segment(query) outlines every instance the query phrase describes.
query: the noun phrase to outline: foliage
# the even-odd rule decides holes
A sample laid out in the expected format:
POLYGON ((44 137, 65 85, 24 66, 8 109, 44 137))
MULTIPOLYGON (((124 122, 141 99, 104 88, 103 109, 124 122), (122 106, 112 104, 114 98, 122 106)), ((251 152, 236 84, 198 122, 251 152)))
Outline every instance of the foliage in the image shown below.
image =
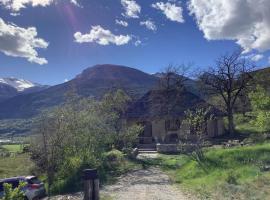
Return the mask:
POLYGON ((53 112, 47 113, 41 116, 36 132, 38 136, 33 142, 31 146, 31 158, 36 164, 39 170, 47 174, 47 180, 49 189, 49 193, 59 193, 67 191, 75 191, 81 187, 80 183, 81 171, 86 168, 97 168, 100 173, 101 180, 106 179, 106 163, 105 152, 111 151, 113 147, 122 148, 122 144, 129 146, 133 144, 134 136, 138 134, 139 128, 129 129, 123 125, 121 117, 127 107, 129 98, 124 92, 119 90, 114 93, 108 93, 100 102, 92 99, 83 99, 75 95, 69 94, 68 102, 64 105, 55 109, 53 112), (124 136, 125 132, 129 135, 124 136))
POLYGON ((13 189, 11 184, 9 184, 5 183, 4 186, 4 197, 0 200, 23 200, 25 199, 24 194, 22 190, 23 187, 25 187, 25 183, 21 182, 18 187, 13 189))
POLYGON ((202 108, 198 108, 194 111, 188 109, 185 113, 185 119, 188 124, 189 124, 190 128, 191 135, 193 136, 191 139, 192 145, 194 145, 194 150, 191 155, 192 158, 202 165, 203 164, 204 156, 203 148, 204 142, 204 138, 206 134, 207 130, 207 121, 212 118, 212 116, 209 112, 211 108, 206 109, 202 108))
POLYGON ((136 139, 137 139, 139 134, 143 131, 143 127, 140 125, 131 125, 133 126, 127 127, 127 129, 123 132, 121 133, 119 138, 123 144, 123 148, 125 149, 132 148, 134 147, 136 143, 136 139))
POLYGON ((255 114, 255 118, 252 122, 253 124, 257 126, 262 130, 269 131, 270 129, 270 122, 269 124, 270 118, 270 96, 265 89, 264 90, 261 86, 257 86, 256 90, 250 93, 249 96, 251 102, 252 108, 253 113, 255 114))

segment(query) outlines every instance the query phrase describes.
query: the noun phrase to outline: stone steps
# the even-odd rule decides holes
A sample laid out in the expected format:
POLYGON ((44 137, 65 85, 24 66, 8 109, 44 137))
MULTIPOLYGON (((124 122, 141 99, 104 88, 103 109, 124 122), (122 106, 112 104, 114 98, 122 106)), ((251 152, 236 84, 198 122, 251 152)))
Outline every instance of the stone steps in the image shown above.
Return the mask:
POLYGON ((151 150, 147 151, 143 150, 144 151, 139 150, 138 153, 141 154, 155 154, 158 152, 155 150, 153 150, 149 151, 151 150))
POLYGON ((155 143, 151 143, 149 144, 139 144, 137 145, 138 149, 156 149, 156 144, 155 143))

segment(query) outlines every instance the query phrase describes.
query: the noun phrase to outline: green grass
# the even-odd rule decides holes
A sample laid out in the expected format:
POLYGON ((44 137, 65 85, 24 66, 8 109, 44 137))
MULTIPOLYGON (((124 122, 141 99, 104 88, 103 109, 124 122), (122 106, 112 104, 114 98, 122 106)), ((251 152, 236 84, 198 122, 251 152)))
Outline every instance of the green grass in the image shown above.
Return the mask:
POLYGON ((158 165, 169 174, 174 182, 183 188, 194 193, 203 199, 231 199, 234 197, 238 197, 234 199, 270 199, 270 172, 265 172, 262 170, 263 166, 270 165, 270 144, 263 144, 246 147, 241 147, 229 149, 209 149, 205 154, 206 159, 201 167, 197 162, 184 155, 160 155, 160 157, 152 161, 148 160, 145 164, 152 165, 158 165))
POLYGON ((10 144, 6 145, 2 145, 3 148, 12 153, 18 153, 22 152, 22 145, 18 144, 10 144))
POLYGON ((14 156, 8 157, 0 157, 0 179, 9 177, 25 175, 30 175, 30 171, 33 165, 33 163, 31 162, 28 154, 19 154, 14 156))

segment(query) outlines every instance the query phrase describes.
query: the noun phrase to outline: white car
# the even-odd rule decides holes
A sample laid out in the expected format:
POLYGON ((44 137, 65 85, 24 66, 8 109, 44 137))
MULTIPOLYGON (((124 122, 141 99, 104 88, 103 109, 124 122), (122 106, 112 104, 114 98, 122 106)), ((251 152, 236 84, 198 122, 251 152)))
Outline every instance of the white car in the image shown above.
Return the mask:
POLYGON ((4 197, 4 190, 3 185, 6 183, 11 184, 13 189, 19 186, 20 182, 22 182, 26 183, 26 186, 22 188, 22 190, 25 196, 25 199, 30 200, 37 200, 45 196, 46 196, 46 191, 44 185, 36 176, 26 176, 22 177, 15 177, 11 178, 3 179, 0 180, 0 198, 4 197))

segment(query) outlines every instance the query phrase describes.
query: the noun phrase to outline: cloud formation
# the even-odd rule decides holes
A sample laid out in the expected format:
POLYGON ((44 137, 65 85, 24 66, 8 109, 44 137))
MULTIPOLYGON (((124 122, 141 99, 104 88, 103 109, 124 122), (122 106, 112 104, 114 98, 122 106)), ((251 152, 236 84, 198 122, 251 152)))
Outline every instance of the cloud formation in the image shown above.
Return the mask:
POLYGON ((260 54, 251 54, 244 57, 246 57, 246 58, 251 60, 252 61, 256 62, 264 58, 264 55, 260 54))
POLYGON ((128 22, 121 20, 116 19, 115 22, 116 24, 122 26, 127 27, 129 25, 128 22))
MULTIPOLYGON (((0 5, 4 6, 7 9, 9 9, 13 11, 14 12, 18 12, 22 9, 27 7, 28 6, 37 7, 35 6, 40 6, 44 7, 48 6, 53 3, 58 1, 56 0, 0 0, 0 5)), ((70 0, 68 1, 77 6, 79 6, 79 4, 77 0, 70 0)))
POLYGON ((146 28, 150 30, 155 31, 157 30, 157 27, 154 22, 150 20, 145 20, 147 21, 141 21, 140 24, 141 26, 145 26, 146 28))
POLYGON ((269 10, 270 6, 270 0, 260 0, 256 1, 252 0, 189 0, 189 7, 190 13, 194 16, 196 20, 200 30, 204 32, 204 37, 209 40, 234 40, 243 48, 245 53, 249 52, 252 50, 257 50, 262 52, 270 49, 270 14, 269 10))
POLYGON ((141 6, 134 0, 121 0, 121 3, 125 11, 122 15, 129 18, 139 18, 139 15, 141 11, 141 6))
POLYGON ((94 42, 101 45, 105 45, 114 44, 118 46, 127 44, 128 43, 131 41, 132 37, 128 35, 117 35, 113 34, 110 30, 106 30, 99 25, 97 26, 92 26, 89 33, 83 34, 80 32, 76 32, 74 35, 75 41, 78 43, 94 42))
POLYGON ((162 2, 158 2, 154 4, 152 4, 152 7, 158 10, 162 11, 162 12, 167 18, 168 19, 172 21, 175 21, 180 23, 184 23, 183 12, 183 11, 182 7, 177 5, 173 3, 168 2, 166 3, 162 2))
POLYGON ((15 24, 7 23, 1 18, 0 19, 0 52, 2 52, 6 55, 8 56, 19 57, 25 58, 30 62, 36 63, 41 65, 46 64, 49 62, 44 58, 38 56, 37 48, 41 48, 46 49, 48 46, 48 42, 47 42, 43 39, 37 37, 37 31, 35 27, 24 28, 16 26, 15 24))

